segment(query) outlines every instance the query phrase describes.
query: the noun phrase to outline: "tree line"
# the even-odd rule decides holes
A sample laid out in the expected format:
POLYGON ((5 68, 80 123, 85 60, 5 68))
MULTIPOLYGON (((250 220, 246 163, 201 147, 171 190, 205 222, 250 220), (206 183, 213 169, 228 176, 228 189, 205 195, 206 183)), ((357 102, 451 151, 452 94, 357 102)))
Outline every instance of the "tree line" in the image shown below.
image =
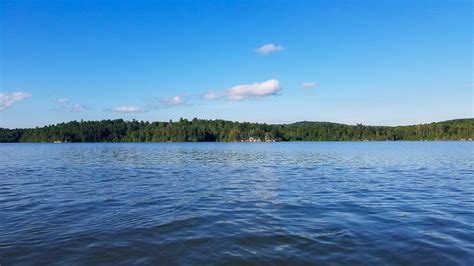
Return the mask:
POLYGON ((277 125, 219 120, 208 120, 196 119, 188 120, 182 118, 178 121, 158 122, 136 121, 138 120, 126 121, 121 119, 94 121, 74 121, 41 127, 21 129, 12 129, 0 128, 0 142, 53 142, 57 141, 66 142, 222 142, 245 141, 354 141, 375 140, 379 141, 388 140, 465 140, 474 139, 474 119, 459 119, 435 123, 406 126, 367 126, 360 124, 352 125, 324 122, 301 122, 290 124, 283 124, 277 125))

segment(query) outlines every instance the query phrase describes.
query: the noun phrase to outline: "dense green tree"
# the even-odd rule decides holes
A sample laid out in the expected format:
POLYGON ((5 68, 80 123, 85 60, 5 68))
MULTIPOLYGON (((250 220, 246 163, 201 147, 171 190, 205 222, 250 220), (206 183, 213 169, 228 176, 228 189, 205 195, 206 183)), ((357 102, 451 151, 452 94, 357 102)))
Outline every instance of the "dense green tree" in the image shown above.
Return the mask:
POLYGON ((74 121, 41 127, 25 129, 10 129, 0 128, 0 142, 52 142, 56 141, 79 142, 165 142, 236 141, 260 140, 265 141, 338 141, 387 140, 463 140, 474 139, 474 119, 460 119, 428 124, 392 127, 382 126, 348 125, 324 122, 302 122, 280 125, 273 125, 243 122, 244 123, 220 120, 202 120, 195 118, 191 121, 182 118, 176 122, 147 122, 134 120, 130 121, 125 121, 121 119, 96 121, 74 121))

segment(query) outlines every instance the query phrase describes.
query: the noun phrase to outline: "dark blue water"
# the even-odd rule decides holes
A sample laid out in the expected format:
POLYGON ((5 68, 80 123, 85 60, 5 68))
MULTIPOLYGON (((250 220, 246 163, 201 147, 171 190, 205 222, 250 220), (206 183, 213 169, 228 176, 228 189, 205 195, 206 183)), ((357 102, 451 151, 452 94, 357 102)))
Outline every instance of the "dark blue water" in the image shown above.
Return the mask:
POLYGON ((282 264, 286 265, 317 264, 474 265, 474 144, 470 142, 324 142, 304 143, 198 143, 60 144, 0 144, 0 265, 56 264, 192 264, 197 265, 220 264, 282 264))

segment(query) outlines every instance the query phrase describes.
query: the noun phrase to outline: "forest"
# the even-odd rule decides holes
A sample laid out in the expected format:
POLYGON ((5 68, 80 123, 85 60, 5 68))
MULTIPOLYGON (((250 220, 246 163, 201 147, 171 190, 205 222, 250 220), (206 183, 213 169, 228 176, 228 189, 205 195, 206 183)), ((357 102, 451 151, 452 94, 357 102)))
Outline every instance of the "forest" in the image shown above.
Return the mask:
POLYGON ((0 142, 218 142, 261 141, 383 141, 388 140, 392 141, 405 140, 474 140, 474 119, 459 119, 435 123, 404 126, 368 126, 360 124, 352 125, 324 122, 300 122, 289 124, 269 124, 227 121, 223 120, 204 120, 195 118, 191 120, 181 118, 179 121, 159 122, 135 121, 137 120, 127 121, 121 119, 94 121, 74 121, 41 127, 21 129, 12 129, 0 128, 0 142))

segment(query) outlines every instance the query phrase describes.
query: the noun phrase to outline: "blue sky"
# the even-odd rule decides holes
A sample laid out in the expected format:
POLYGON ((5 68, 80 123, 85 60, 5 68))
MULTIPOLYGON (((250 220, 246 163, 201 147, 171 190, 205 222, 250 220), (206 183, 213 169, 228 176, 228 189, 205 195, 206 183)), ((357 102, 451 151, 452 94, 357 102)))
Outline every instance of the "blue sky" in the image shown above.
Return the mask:
POLYGON ((472 21, 472 1, 388 1, 163 1, 42 1, 2 0, 0 4, 1 26, 0 127, 31 127, 73 120, 91 120, 119 118, 155 121, 184 118, 198 118, 275 123, 289 123, 303 120, 388 125, 421 123, 473 116, 472 21))

